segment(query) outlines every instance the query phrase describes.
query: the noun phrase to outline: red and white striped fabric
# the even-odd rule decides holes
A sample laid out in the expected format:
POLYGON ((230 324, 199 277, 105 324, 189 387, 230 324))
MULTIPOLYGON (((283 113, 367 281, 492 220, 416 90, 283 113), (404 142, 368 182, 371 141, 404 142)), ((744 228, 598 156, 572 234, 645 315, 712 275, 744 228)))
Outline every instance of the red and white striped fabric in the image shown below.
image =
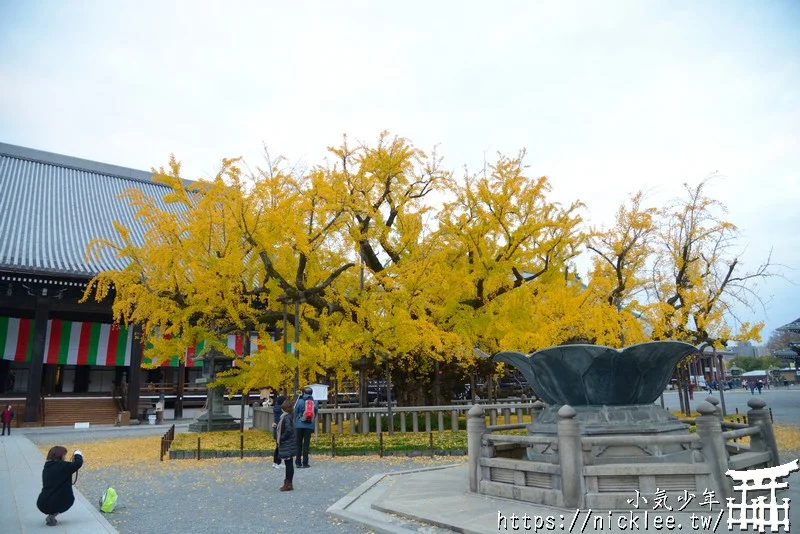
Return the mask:
MULTIPOLYGON (((241 357, 243 353, 243 339, 242 335, 235 334, 230 334, 227 338, 227 347, 235 352, 237 356, 241 357)), ((250 353, 251 354, 255 353, 260 347, 258 343, 258 336, 251 336, 250 353)))
MULTIPOLYGON (((44 364, 75 365, 126 366, 130 365, 130 358, 133 335, 126 327, 103 323, 68 321, 53 319, 48 321, 46 334, 44 364)), ((33 338, 33 319, 24 319, 0 317, 0 347, 3 351, 3 359, 19 361, 30 361, 33 338)))
POLYGON ((16 318, 0 317, 0 350, 2 350, 2 359, 21 362, 29 361, 32 344, 33 334, 33 320, 25 318, 16 318))
POLYGON ((54 319, 48 322, 48 327, 45 346, 45 363, 52 364, 118 366, 130 366, 130 357, 133 334, 124 326, 102 323, 65 321, 54 319))

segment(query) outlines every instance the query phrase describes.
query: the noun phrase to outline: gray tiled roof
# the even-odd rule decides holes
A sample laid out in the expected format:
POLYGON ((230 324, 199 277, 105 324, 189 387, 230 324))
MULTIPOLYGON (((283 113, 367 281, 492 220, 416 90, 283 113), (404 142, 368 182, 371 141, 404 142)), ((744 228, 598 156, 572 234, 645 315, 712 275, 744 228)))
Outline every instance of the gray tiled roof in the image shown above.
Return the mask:
POLYGON ((152 173, 141 171, 0 143, 0 270, 27 273, 65 275, 89 277, 103 270, 124 268, 124 263, 105 250, 99 260, 86 258, 86 246, 93 238, 102 237, 116 240, 117 235, 111 223, 115 220, 129 228, 134 239, 141 242, 142 228, 134 222, 134 212, 125 199, 118 198, 126 189, 136 188, 159 200, 168 188, 151 181, 152 173))
POLYGON ((794 321, 777 329, 778 331, 799 332, 800 332, 800 318, 799 318, 794 321))

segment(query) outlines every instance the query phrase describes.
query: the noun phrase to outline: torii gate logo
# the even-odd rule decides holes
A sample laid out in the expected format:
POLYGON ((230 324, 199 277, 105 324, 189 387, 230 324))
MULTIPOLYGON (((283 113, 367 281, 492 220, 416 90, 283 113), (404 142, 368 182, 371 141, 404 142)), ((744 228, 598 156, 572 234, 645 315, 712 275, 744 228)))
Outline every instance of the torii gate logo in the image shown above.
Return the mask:
POLYGON ((734 485, 733 489, 741 492, 741 501, 737 503, 733 498, 727 498, 728 516, 728 527, 730 531, 736 525, 746 530, 751 527, 761 533, 765 533, 765 527, 770 527, 770 532, 778 532, 781 525, 785 533, 789 531, 789 519, 790 499, 784 497, 779 504, 776 495, 776 490, 788 487, 788 482, 779 482, 779 480, 788 477, 790 473, 800 470, 797 459, 788 463, 768 468, 748 470, 727 470, 725 474, 741 484, 734 485), (748 495, 750 491, 762 493, 758 498, 750 498, 748 503, 748 495), (769 490, 769 501, 763 493, 769 490), (738 516, 733 514, 738 510, 738 516))

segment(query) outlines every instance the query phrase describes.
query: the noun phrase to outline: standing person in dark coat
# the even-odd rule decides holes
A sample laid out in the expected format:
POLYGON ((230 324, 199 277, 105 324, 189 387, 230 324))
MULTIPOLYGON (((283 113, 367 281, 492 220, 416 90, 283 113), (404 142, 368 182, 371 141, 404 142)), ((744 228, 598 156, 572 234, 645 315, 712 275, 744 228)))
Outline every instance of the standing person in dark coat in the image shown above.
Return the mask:
POLYGON ((272 426, 273 430, 273 437, 276 441, 276 445, 273 457, 273 468, 279 469, 283 467, 279 453, 279 447, 277 443, 277 426, 282 414, 282 405, 286 398, 284 395, 278 395, 273 408, 273 422, 272 426))
POLYGON ((0 415, 0 420, 2 420, 2 435, 6 435, 6 430, 8 430, 8 435, 10 436, 11 423, 14 417, 14 412, 10 403, 6 408, 0 415))
POLYGON ((282 405, 282 415, 277 425, 276 432, 280 458, 282 458, 286 467, 286 476, 283 486, 278 489, 281 491, 293 491, 293 481, 294 467, 292 461, 293 457, 297 454, 297 446, 295 436, 295 431, 293 421, 293 405, 291 400, 285 399, 282 405))
POLYGON ((67 462, 65 458, 68 450, 62 446, 53 446, 48 453, 42 475, 43 488, 37 500, 37 508, 46 515, 46 525, 51 526, 57 525, 56 515, 67 511, 74 504, 74 496, 72 486, 72 475, 79 470, 83 463, 82 453, 78 449, 74 452, 72 461, 67 462))
POLYGON ((309 468, 309 452, 311 436, 313 432, 318 410, 318 405, 317 401, 313 399, 313 389, 309 386, 305 386, 301 395, 296 402, 294 408, 294 420, 296 430, 298 451, 295 465, 299 468, 309 468), (307 400, 311 400, 313 404, 313 416, 311 420, 307 421, 303 419, 307 400))

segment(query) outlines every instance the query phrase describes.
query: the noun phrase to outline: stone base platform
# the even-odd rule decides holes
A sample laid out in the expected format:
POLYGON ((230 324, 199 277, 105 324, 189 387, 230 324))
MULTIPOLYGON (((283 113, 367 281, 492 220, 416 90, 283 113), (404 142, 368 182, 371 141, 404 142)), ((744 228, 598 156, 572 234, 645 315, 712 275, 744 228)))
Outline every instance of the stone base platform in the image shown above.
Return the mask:
MULTIPOLYGON (((212 420, 211 431, 240 430, 240 423, 236 420, 227 412, 214 412, 212 415, 212 420)), ((190 432, 205 432, 209 431, 208 424, 208 415, 207 411, 201 414, 198 418, 191 423, 188 428, 190 432)))
MULTIPOLYGON (((728 514, 724 507, 717 505, 709 512, 693 512, 697 519, 692 520, 692 513, 671 512, 661 513, 653 512, 651 504, 613 512, 594 510, 566 510, 499 498, 490 497, 468 492, 467 465, 453 466, 381 475, 372 478, 330 507, 328 513, 337 518, 362 525, 374 532, 399 534, 412 533, 459 532, 469 534, 483 534, 514 531, 519 532, 550 531, 580 533, 617 533, 648 530, 667 533, 668 520, 675 523, 672 532, 728 532, 728 514), (544 524, 535 525, 531 519, 527 528, 518 520, 516 530, 510 522, 513 515, 521 519, 526 515, 531 518, 543 518, 544 524), (659 521, 663 522, 660 529, 655 528, 659 521), (644 511, 648 511, 646 525, 644 511), (638 518, 632 526, 631 518, 638 518)), ((793 506, 790 512, 791 530, 800 533, 800 473, 794 473, 789 480, 789 488, 779 493, 779 497, 791 498, 793 506)), ((746 532, 734 525, 732 532, 746 532)))
MULTIPOLYGON (((644 405, 609 406, 577 406, 571 407, 576 411, 575 419, 580 425, 581 435, 649 434, 679 431, 686 431, 689 425, 681 421, 665 409, 652 404, 644 405)), ((558 418, 558 410, 562 407, 556 405, 545 408, 536 418, 535 422, 528 425, 529 434, 557 434, 556 425, 558 418)))

